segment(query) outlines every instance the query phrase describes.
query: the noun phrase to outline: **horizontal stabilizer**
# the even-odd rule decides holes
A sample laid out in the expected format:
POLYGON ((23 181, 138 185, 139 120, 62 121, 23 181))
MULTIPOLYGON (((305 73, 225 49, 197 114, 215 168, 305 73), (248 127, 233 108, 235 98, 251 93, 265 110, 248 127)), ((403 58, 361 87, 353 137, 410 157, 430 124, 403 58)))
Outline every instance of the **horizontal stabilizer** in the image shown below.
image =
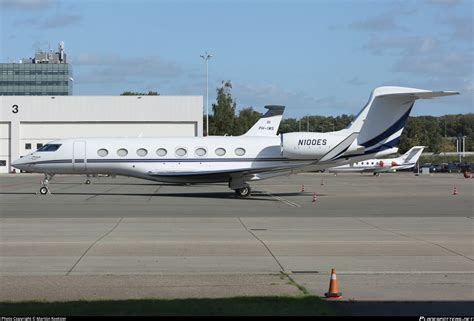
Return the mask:
POLYGON ((419 91, 421 92, 407 93, 401 93, 383 94, 378 96, 378 97, 391 96, 400 96, 409 97, 415 99, 429 99, 438 97, 455 95, 459 95, 459 92, 451 91, 419 91))

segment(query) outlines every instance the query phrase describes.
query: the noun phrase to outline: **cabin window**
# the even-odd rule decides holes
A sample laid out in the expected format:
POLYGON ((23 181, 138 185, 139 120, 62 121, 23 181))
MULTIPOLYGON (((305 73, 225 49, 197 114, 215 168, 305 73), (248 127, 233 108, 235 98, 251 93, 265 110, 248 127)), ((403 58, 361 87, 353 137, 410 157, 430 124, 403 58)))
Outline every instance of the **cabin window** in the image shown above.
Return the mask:
POLYGON ((6 166, 6 160, 0 160, 0 166, 3 166, 1 167, 6 166))
POLYGON ((146 149, 142 148, 141 148, 136 151, 136 152, 138 156, 143 157, 147 155, 148 151, 146 149))
POLYGON ((206 156, 207 152, 208 151, 204 148, 200 147, 196 149, 195 152, 196 156, 197 156, 201 157, 206 156))
POLYGON ((160 148, 156 150, 156 154, 161 157, 163 157, 167 155, 167 150, 164 148, 160 148))
POLYGON ((184 148, 178 148, 177 150, 176 148, 175 154, 178 156, 182 157, 186 156, 187 152, 188 151, 184 148))
POLYGON ((43 144, 42 143, 38 143, 37 145, 36 143, 36 146, 38 150, 43 147, 43 144))
POLYGON ((246 152, 244 148, 236 148, 235 151, 234 151, 237 156, 241 156, 245 155, 246 152))
POLYGON ((26 143, 25 146, 26 151, 27 150, 31 150, 31 143, 26 143))
POLYGON ((223 148, 218 148, 215 150, 215 154, 218 156, 224 156, 226 154, 226 150, 223 148))
POLYGON ((108 150, 103 148, 99 149, 97 152, 98 156, 103 157, 107 156, 108 154, 108 150))
POLYGON ((122 149, 118 149, 117 154, 118 156, 123 157, 127 156, 128 154, 128 153, 127 149, 121 148, 122 149))

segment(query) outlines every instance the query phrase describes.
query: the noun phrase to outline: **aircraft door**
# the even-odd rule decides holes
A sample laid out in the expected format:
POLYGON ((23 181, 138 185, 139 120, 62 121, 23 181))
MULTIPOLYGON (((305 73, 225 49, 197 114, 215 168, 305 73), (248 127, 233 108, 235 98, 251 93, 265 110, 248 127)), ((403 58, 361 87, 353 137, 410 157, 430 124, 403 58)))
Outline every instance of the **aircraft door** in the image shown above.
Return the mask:
POLYGON ((74 141, 73 150, 73 170, 76 171, 85 171, 86 169, 86 142, 84 141, 74 141))

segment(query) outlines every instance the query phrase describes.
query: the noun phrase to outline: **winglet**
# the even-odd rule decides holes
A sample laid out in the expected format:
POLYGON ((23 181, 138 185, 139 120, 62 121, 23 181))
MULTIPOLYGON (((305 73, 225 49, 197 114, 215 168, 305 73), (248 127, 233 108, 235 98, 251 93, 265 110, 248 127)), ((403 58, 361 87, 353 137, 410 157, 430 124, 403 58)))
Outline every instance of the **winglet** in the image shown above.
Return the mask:
POLYGON ((276 136, 281 121, 285 106, 277 105, 268 105, 264 107, 269 110, 244 134, 241 136, 276 136))

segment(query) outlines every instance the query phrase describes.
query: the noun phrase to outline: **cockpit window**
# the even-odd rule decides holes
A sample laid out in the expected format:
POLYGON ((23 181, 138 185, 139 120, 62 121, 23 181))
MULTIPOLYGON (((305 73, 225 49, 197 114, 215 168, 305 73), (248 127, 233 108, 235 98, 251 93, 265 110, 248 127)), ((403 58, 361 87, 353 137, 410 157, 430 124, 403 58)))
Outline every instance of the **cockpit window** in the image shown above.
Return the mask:
POLYGON ((36 151, 40 152, 52 152, 56 151, 60 148, 61 144, 47 144, 41 147, 41 148, 36 151))

